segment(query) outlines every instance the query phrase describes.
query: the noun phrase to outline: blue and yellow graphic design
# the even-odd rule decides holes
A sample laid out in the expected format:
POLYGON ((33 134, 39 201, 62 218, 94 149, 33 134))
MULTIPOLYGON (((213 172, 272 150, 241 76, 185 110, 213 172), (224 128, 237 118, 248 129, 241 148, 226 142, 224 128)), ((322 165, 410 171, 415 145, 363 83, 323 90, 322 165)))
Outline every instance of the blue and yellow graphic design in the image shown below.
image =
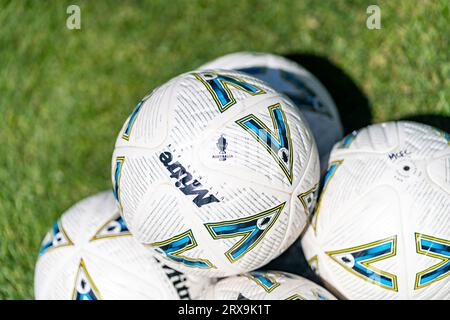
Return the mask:
POLYGON ((145 100, 141 100, 136 107, 132 113, 126 126, 122 136, 123 139, 128 141, 131 133, 131 131, 137 116, 141 108, 141 107, 145 100))
POLYGON ((325 106, 320 99, 313 90, 308 87, 296 74, 280 70, 281 78, 285 79, 285 81, 291 83, 295 90, 286 93, 297 106, 303 109, 320 113, 325 115, 329 117, 333 117, 325 106))
POLYGON ((329 167, 324 179, 324 186, 317 205, 317 208, 314 215, 312 219, 312 226, 316 234, 317 219, 320 211, 321 202, 330 182, 332 178, 335 174, 338 168, 343 162, 343 160, 338 160, 330 163, 329 167))
POLYGON ((74 290, 72 296, 72 300, 100 300, 101 298, 99 291, 96 286, 88 272, 85 265, 83 259, 81 259, 77 274, 76 276, 74 290))
POLYGON ((152 243, 147 245, 157 248, 155 249, 160 252, 165 254, 166 258, 173 261, 184 265, 188 267, 205 269, 214 268, 216 267, 209 261, 205 259, 194 258, 190 258, 181 254, 185 252, 197 247, 197 243, 193 235, 192 230, 188 230, 188 231, 164 241, 152 243))
POLYGON ((280 284, 276 279, 276 274, 266 272, 256 271, 241 275, 253 281, 260 286, 268 293, 272 292, 274 289, 280 286, 280 284))
POLYGON ((110 220, 106 223, 100 228, 99 229, 91 239, 90 241, 107 238, 112 238, 122 236, 126 236, 131 235, 131 234, 122 217, 118 214, 117 215, 117 216, 110 220))
POLYGON ((416 243, 416 253, 441 260, 440 262, 416 274, 415 289, 420 289, 445 278, 450 275, 450 241, 418 233, 415 233, 416 243))
POLYGON ((220 112, 222 113, 230 107, 236 103, 236 101, 233 95, 230 90, 230 86, 235 88, 246 92, 251 95, 265 94, 266 92, 261 88, 255 85, 250 84, 234 76, 225 75, 207 71, 208 72, 196 73, 193 74, 198 80, 202 82, 211 94, 215 101, 217 105, 220 112))
POLYGON ((357 131, 353 131, 353 132, 344 137, 339 143, 338 142, 337 148, 341 149, 345 149, 349 148, 349 147, 356 137, 358 133, 357 131))
POLYGON ((120 199, 120 181, 123 165, 126 157, 120 156, 116 158, 116 162, 115 169, 113 185, 113 193, 115 198, 119 205, 121 210, 123 209, 122 206, 120 199))
POLYGON ((318 265, 318 257, 319 256, 315 255, 308 260, 307 261, 312 270, 315 274, 319 275, 318 265))
POLYGON ((264 212, 252 216, 230 221, 204 224, 211 235, 215 240, 220 239, 224 239, 238 237, 242 237, 239 241, 230 248, 225 254, 229 261, 233 263, 242 257, 251 250, 262 240, 265 235, 271 228, 284 208, 285 202, 264 212))
POLYGON ((237 69, 237 70, 254 76, 270 84, 276 90, 285 94, 303 111, 304 110, 323 114, 328 117, 332 117, 332 115, 312 89, 310 89, 298 75, 294 73, 279 69, 271 68, 260 66, 250 67, 237 69))
POLYGON ((311 223, 314 216, 315 211, 317 202, 318 190, 318 185, 317 183, 314 187, 307 191, 298 195, 298 198, 301 202, 304 209, 304 211, 307 216, 308 221, 311 223))
POLYGON ((299 294, 295 294, 291 296, 290 296, 284 300, 308 300, 299 294))
POLYGON ((326 252, 331 258, 341 266, 355 275, 364 280, 388 290, 398 291, 397 280, 397 276, 394 275, 376 268, 370 264, 396 256, 396 246, 397 236, 389 237, 389 238, 358 246, 346 249, 326 252))
POLYGON ((444 132, 443 135, 445 139, 446 139, 448 144, 450 145, 450 134, 446 132, 444 132))
POLYGON ((319 300, 329 300, 327 296, 321 292, 320 291, 319 289, 313 289, 311 290, 314 296, 319 300))
POLYGON ((292 185, 293 177, 293 152, 292 143, 289 126, 287 121, 286 116, 279 103, 268 107, 269 112, 272 120, 274 131, 272 131, 258 118, 252 114, 236 121, 236 123, 249 133, 260 143, 265 147, 279 165, 292 185))
MULTIPOLYGON (((312 294, 316 297, 317 300, 329 300, 326 296, 317 290, 311 290, 312 294)), ((309 300, 299 294, 295 294, 285 299, 286 300, 309 300)))
POLYGON ((72 241, 66 233, 60 220, 56 220, 51 229, 47 233, 42 243, 41 248, 39 252, 39 256, 40 256, 50 250, 61 247, 73 245, 72 241))

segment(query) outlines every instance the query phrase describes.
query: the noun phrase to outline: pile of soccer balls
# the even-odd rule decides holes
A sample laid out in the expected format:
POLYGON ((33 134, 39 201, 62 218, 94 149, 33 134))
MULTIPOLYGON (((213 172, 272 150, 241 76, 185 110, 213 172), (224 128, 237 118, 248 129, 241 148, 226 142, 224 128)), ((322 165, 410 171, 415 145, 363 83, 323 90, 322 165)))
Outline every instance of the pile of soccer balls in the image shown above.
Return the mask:
POLYGON ((112 192, 103 192, 77 203, 57 220, 44 239, 35 271, 35 293, 37 299, 334 299, 450 299, 450 139, 450 135, 432 127, 412 122, 390 122, 363 128, 343 138, 339 116, 331 97, 317 79, 298 64, 273 54, 237 53, 226 56, 177 77, 160 86, 141 100, 124 124, 118 135, 112 159, 112 192), (298 275, 264 268, 297 241, 302 243, 293 254, 304 255, 325 288, 301 276, 304 271, 299 265, 298 275))

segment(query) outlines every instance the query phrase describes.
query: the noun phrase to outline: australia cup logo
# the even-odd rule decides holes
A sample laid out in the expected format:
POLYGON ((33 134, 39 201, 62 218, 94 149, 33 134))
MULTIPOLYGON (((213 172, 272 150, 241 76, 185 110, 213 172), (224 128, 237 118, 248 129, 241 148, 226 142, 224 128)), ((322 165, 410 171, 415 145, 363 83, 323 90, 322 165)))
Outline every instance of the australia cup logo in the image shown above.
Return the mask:
POLYGON ((228 143, 226 139, 223 135, 221 135, 216 144, 216 145, 219 150, 219 154, 217 155, 213 155, 213 158, 218 158, 219 161, 226 161, 228 157, 229 158, 233 156, 231 155, 227 155, 226 150, 228 143))
POLYGON ((228 145, 228 144, 225 138, 224 138, 222 134, 218 141, 216 145, 218 147, 219 151, 219 161, 226 161, 226 151, 225 151, 228 145))

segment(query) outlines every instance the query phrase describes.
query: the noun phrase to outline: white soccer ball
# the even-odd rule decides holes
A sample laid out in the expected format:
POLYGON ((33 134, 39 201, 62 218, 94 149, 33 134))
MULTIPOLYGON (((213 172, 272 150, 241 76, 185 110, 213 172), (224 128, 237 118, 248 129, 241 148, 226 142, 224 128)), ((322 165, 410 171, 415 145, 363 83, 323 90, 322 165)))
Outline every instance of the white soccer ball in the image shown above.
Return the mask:
POLYGON ((450 135, 429 126, 411 122, 402 121, 373 125, 349 135, 334 147, 330 159, 330 166, 317 210, 311 224, 302 240, 304 252, 311 265, 325 282, 348 299, 450 299, 450 135))
POLYGON ((208 300, 337 300, 334 296, 325 289, 313 282, 303 277, 285 272, 273 271, 254 271, 246 274, 231 277, 220 280, 214 285, 209 287, 206 292, 204 298, 208 300))
POLYGON ((83 200, 76 204, 61 216, 55 223, 43 240, 35 270, 35 299, 57 300, 142 299, 191 299, 198 298, 209 284, 209 280, 190 277, 168 267, 161 260, 156 258, 152 250, 144 247, 132 237, 117 208, 112 192, 108 191, 100 193, 83 200))
POLYGON ((334 144, 343 137, 343 130, 338 111, 330 95, 326 89, 314 75, 298 64, 281 56, 267 53, 253 52, 237 52, 220 57, 200 67, 200 69, 229 69, 247 73, 266 82, 276 90, 286 95, 298 106, 308 122, 317 144, 321 166, 321 171, 324 175, 327 169, 329 154, 334 144))
POLYGON ((293 102, 263 82, 246 74, 232 71, 209 70, 192 72, 178 76, 155 90, 143 99, 125 123, 117 139, 112 161, 112 180, 115 193, 124 218, 133 234, 143 243, 156 249, 171 266, 187 272, 219 277, 246 272, 262 266, 283 252, 302 233, 314 204, 320 171, 316 144, 305 120, 293 102))

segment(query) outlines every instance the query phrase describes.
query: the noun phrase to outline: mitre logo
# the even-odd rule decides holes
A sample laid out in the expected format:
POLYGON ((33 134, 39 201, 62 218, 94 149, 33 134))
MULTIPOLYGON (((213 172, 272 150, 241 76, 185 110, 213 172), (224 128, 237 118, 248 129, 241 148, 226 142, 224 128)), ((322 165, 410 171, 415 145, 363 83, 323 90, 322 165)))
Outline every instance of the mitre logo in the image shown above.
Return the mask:
POLYGON ((198 207, 215 202, 220 202, 214 195, 210 194, 208 196, 209 190, 204 188, 204 187, 198 180, 193 178, 192 174, 187 171, 184 166, 183 166, 177 161, 172 162, 173 157, 171 152, 165 151, 167 152, 163 152, 159 155, 159 159, 170 173, 170 177, 176 179, 175 186, 186 195, 196 195, 193 201, 198 207))
POLYGON ((160 260, 155 257, 154 258, 156 261, 161 267, 172 284, 177 291, 178 295, 179 296, 181 300, 191 300, 191 299, 187 285, 187 280, 186 276, 182 273, 169 267, 161 262, 160 260))

